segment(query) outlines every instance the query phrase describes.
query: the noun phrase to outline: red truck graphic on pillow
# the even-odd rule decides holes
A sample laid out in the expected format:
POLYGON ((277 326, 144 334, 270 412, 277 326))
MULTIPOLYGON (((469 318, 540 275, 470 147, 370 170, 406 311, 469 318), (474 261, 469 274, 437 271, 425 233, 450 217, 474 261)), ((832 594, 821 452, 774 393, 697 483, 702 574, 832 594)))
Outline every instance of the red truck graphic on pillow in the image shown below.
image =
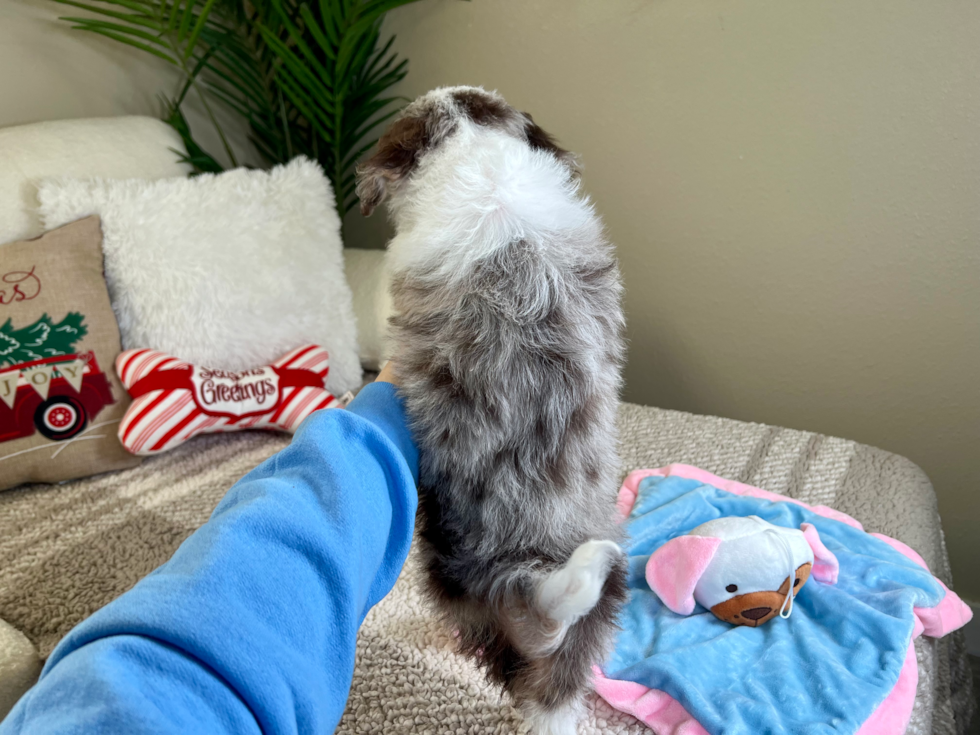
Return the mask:
POLYGON ((100 368, 93 352, 66 354, 0 367, 0 442, 31 436, 37 431, 50 440, 61 441, 77 436, 103 408, 115 402, 107 377, 100 368))

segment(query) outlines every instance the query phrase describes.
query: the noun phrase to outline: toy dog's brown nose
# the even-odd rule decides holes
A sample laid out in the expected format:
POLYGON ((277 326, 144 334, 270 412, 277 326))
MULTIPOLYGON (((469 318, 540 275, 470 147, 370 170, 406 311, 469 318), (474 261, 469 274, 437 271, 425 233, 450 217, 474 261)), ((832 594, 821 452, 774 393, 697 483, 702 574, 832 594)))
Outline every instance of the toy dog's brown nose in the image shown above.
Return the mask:
POLYGON ((768 607, 756 607, 741 612, 742 617, 755 621, 763 618, 771 612, 772 608, 768 607))

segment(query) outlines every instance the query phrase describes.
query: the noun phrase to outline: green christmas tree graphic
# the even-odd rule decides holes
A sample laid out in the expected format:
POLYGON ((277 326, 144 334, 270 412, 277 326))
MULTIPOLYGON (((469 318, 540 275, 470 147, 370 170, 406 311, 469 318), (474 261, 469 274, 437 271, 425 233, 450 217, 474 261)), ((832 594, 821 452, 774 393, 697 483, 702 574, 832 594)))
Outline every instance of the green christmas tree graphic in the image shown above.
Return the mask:
POLYGON ((84 324, 84 316, 76 312, 69 312, 62 321, 56 324, 47 314, 43 314, 35 323, 20 329, 15 329, 10 318, 0 328, 0 367, 6 367, 17 364, 61 355, 74 354, 74 345, 87 334, 87 328, 84 324))

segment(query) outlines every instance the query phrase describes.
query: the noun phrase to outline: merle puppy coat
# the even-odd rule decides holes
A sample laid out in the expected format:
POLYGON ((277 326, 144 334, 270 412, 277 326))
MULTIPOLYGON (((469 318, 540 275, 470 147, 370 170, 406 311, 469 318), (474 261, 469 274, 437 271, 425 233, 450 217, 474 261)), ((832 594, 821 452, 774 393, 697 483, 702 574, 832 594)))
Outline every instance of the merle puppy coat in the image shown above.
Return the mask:
POLYGON ((611 641, 617 612, 625 597, 625 568, 615 516, 618 462, 615 421, 624 351, 620 276, 600 221, 580 191, 575 159, 526 115, 512 108, 497 94, 471 87, 437 89, 410 104, 379 141, 377 151, 359 170, 358 193, 364 215, 386 200, 397 231, 388 251, 395 315, 391 321, 396 370, 421 454, 418 525, 431 596, 458 632, 459 645, 520 703, 537 733, 573 734, 593 663, 600 662, 611 641))

